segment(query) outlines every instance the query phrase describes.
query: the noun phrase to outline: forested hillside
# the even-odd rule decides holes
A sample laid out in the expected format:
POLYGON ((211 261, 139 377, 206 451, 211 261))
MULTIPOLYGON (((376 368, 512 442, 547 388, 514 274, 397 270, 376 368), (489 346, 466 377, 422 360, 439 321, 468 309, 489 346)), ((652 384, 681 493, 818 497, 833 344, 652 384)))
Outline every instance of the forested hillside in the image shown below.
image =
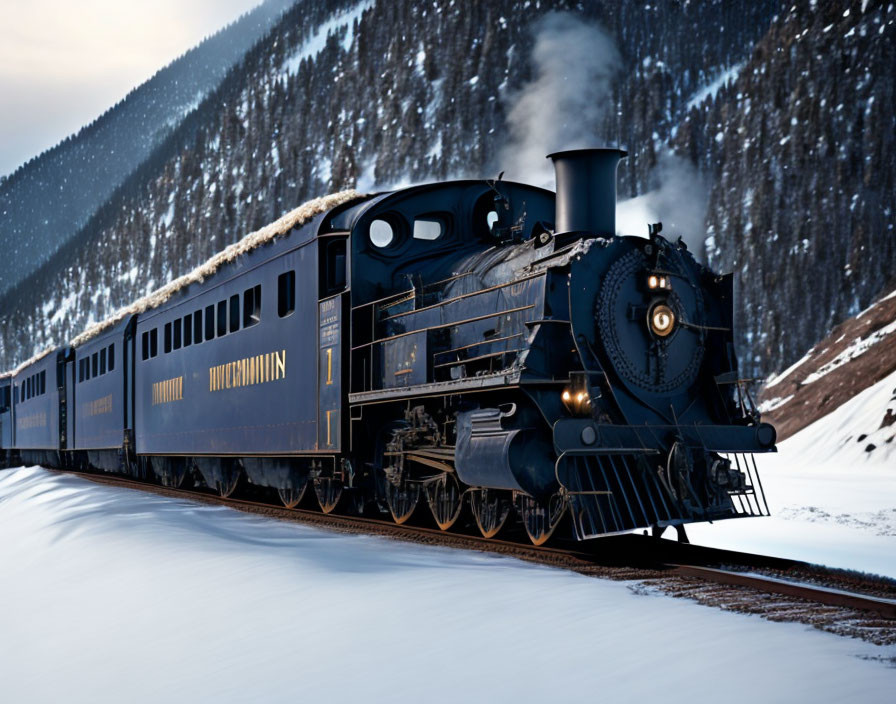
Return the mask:
POLYGON ((740 315, 739 344, 749 374, 764 375, 791 362, 848 313, 857 311, 879 293, 896 262, 892 213, 894 158, 894 5, 876 2, 667 2, 636 4, 621 0, 592 3, 434 0, 430 2, 307 0, 297 2, 120 186, 59 254, 0 301, 0 355, 6 367, 44 345, 69 339, 87 323, 189 269, 223 247, 311 197, 349 186, 371 189, 398 183, 459 176, 490 177, 509 165, 515 178, 542 180, 546 152, 581 142, 622 145, 631 154, 620 168, 620 199, 672 189, 684 170, 696 174, 693 198, 666 198, 676 209, 696 213, 689 235, 713 265, 737 272, 740 315), (555 89, 566 74, 572 90, 555 89))
POLYGON ((762 376, 788 366, 839 322, 865 308, 896 276, 896 24, 894 3, 861 2, 799 2, 775 21, 725 94, 687 117, 674 144, 693 156, 712 184, 707 220, 710 261, 718 268, 739 273, 737 319, 742 320, 741 348, 751 352, 754 372, 762 376))

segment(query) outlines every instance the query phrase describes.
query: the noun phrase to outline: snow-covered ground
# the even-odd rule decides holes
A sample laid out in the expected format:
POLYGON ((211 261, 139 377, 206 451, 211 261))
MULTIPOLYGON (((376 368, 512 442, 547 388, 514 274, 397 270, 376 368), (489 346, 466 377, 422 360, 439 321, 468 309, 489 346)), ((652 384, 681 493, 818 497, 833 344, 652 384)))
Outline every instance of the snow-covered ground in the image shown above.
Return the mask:
MULTIPOLYGON (((350 536, 248 516, 234 511, 104 486, 35 468, 0 471, 0 698, 3 702, 282 701, 553 701, 563 697, 631 701, 661 698, 665 701, 891 701, 896 687, 896 647, 882 648, 789 624, 720 611, 639 589, 495 556, 410 545, 372 537, 350 536)), ((690 539, 700 543, 773 554, 896 577, 896 440, 896 426, 879 427, 887 409, 896 407, 896 373, 781 444, 779 454, 759 459, 772 517, 689 526, 690 539)))
POLYGON ((97 485, 75 477, 27 468, 0 472, 0 696, 4 702, 316 701, 431 702, 489 701, 544 702, 561 700, 731 702, 780 701, 891 701, 896 687, 895 648, 881 648, 811 629, 703 607, 689 601, 637 592, 628 584, 600 580, 491 555, 409 545, 379 538, 342 535, 250 516, 230 510, 97 485))
POLYGON ((772 514, 769 518, 724 521, 713 525, 702 524, 687 527, 691 540, 703 544, 795 558, 831 566, 860 570, 896 578, 896 438, 896 425, 880 427, 888 408, 896 410, 896 377, 896 372, 868 388, 834 411, 780 444, 778 454, 757 456, 758 468, 772 514), (873 453, 865 450, 870 444, 876 445, 873 453))

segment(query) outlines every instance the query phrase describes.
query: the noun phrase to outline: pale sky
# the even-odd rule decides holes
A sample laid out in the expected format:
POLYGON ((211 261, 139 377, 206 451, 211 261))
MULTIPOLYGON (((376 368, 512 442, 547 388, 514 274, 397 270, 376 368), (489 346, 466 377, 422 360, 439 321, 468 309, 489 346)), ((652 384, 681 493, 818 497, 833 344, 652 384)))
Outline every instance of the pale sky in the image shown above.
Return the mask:
POLYGON ((161 68, 251 8, 261 4, 261 0, 0 0, 0 176, 12 173, 18 166, 85 126, 161 68))

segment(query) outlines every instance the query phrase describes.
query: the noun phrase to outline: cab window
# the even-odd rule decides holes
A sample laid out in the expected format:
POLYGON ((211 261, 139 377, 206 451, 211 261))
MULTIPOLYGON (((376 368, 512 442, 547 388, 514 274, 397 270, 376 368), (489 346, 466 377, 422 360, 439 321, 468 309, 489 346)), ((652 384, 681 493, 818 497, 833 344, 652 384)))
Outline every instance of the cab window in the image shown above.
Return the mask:
POLYGON ((446 228, 444 219, 428 217, 430 218, 418 218, 414 220, 413 233, 413 238, 419 240, 433 241, 439 239, 445 232, 446 228))

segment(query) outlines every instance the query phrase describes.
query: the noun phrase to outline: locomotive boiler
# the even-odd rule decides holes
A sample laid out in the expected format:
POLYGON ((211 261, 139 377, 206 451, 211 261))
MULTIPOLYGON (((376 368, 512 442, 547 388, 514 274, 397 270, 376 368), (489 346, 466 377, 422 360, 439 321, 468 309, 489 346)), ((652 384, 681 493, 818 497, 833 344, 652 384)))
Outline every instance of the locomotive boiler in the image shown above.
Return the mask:
POLYGON ((775 431, 762 422, 737 371, 732 328, 733 276, 716 274, 695 260, 683 243, 665 240, 657 223, 642 238, 615 235, 616 167, 625 153, 613 148, 553 153, 557 193, 518 183, 463 181, 422 185, 370 196, 348 193, 317 201, 247 238, 211 266, 116 316, 46 359, 16 371, 5 426, 14 429, 5 451, 22 458, 123 472, 177 486, 189 478, 227 495, 243 480, 276 490, 285 506, 296 506, 310 486, 322 510, 387 511, 398 524, 425 510, 444 531, 469 514, 484 536, 493 537, 515 516, 536 545, 567 523, 578 538, 768 513, 752 454, 774 450, 775 431), (18 428, 19 387, 36 372, 52 444, 28 445, 34 429, 18 428))

